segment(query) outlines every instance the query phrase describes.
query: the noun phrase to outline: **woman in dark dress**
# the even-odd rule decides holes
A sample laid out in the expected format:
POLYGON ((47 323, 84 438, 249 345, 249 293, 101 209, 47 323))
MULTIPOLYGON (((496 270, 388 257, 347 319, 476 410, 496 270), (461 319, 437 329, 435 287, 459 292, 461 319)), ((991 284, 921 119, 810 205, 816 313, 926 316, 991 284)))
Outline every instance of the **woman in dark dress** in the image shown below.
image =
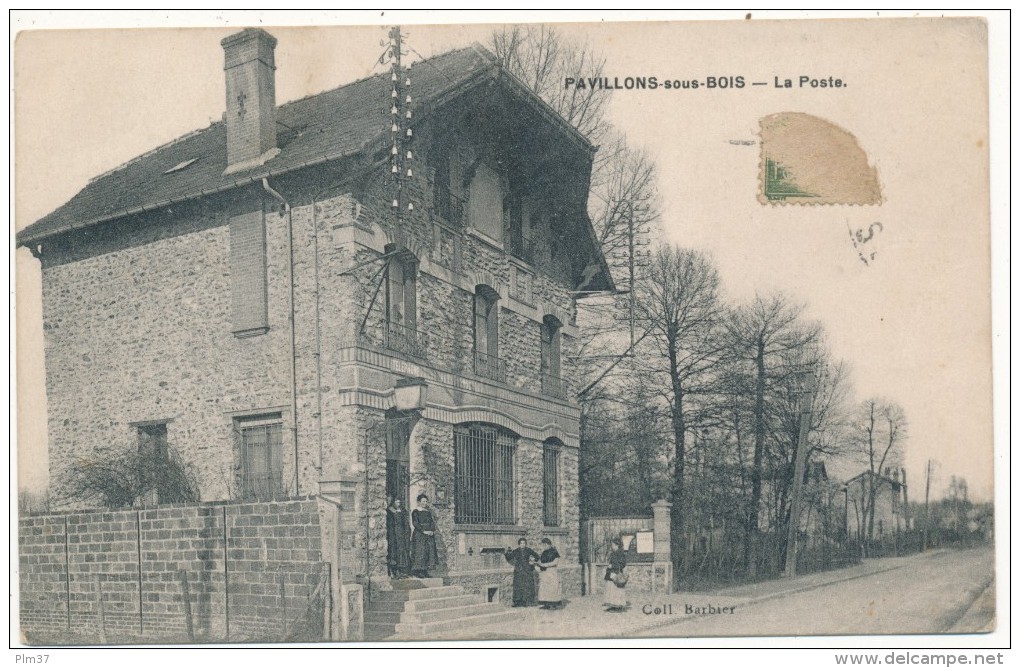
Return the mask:
POLYGON ((604 604, 607 612, 619 612, 625 610, 628 604, 625 591, 626 579, 624 573, 626 565, 626 554, 623 549, 622 539, 613 537, 609 559, 609 564, 605 576, 605 597, 604 604))
POLYGON ((513 607, 525 607, 534 605, 536 600, 536 589, 534 568, 540 556, 533 550, 528 547, 527 538, 519 538, 517 549, 508 549, 504 554, 507 561, 514 566, 512 603, 513 607))
POLYGON ((389 571, 392 577, 401 578, 407 577, 410 566, 410 526, 407 512, 400 498, 394 498, 387 510, 387 555, 389 571))
POLYGON ((435 520, 429 508, 429 497, 425 494, 419 494, 417 498, 417 508, 413 510, 411 516, 412 524, 414 528, 411 541, 411 573, 413 577, 427 578, 429 571, 435 569, 438 563, 438 556, 435 535, 436 527, 435 520))
POLYGON ((558 572, 558 568, 560 556, 556 548, 552 546, 550 539, 544 537, 541 542, 544 549, 539 558, 539 587, 538 598, 542 609, 558 609, 563 607, 562 592, 558 572))

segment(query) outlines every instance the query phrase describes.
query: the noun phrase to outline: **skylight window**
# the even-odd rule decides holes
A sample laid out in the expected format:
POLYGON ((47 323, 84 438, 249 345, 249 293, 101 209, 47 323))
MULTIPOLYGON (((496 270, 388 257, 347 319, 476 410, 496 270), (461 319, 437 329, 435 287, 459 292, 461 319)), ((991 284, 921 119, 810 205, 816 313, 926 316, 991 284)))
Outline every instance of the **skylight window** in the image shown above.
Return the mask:
POLYGON ((199 159, 197 158, 187 160, 183 161, 172 167, 164 172, 164 174, 168 174, 180 171, 188 167, 194 163, 199 159))

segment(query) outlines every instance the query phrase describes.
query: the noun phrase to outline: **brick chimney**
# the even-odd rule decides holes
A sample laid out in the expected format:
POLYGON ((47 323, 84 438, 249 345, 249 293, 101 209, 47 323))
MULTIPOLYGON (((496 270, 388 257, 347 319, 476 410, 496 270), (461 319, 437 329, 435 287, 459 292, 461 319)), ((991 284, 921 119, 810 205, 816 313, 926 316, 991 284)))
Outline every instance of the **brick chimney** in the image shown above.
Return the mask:
POLYGON ((226 174, 252 168, 267 162, 279 152, 277 145, 275 111, 275 67, 274 52, 277 40, 264 30, 250 28, 224 38, 221 42, 225 57, 227 156, 226 174))

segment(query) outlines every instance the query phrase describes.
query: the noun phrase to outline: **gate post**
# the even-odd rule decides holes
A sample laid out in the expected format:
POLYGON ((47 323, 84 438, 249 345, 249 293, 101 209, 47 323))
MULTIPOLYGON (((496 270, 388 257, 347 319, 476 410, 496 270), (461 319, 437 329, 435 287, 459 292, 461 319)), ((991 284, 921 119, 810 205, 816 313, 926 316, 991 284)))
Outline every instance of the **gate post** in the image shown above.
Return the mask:
POLYGON ((664 576, 666 591, 673 592, 672 564, 670 551, 671 503, 662 499, 651 504, 653 515, 653 561, 652 576, 654 580, 658 566, 664 566, 664 576))

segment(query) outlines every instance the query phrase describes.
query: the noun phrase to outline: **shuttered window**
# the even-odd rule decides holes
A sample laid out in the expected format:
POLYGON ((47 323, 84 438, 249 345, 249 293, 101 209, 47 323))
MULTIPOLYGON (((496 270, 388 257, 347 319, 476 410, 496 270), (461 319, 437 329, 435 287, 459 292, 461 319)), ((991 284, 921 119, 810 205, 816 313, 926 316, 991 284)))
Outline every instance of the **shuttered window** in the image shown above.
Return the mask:
POLYGON ((229 224, 230 234, 231 296, 233 333, 239 337, 259 335, 268 331, 267 267, 266 258, 266 232, 263 212, 261 210, 232 217, 229 224))

